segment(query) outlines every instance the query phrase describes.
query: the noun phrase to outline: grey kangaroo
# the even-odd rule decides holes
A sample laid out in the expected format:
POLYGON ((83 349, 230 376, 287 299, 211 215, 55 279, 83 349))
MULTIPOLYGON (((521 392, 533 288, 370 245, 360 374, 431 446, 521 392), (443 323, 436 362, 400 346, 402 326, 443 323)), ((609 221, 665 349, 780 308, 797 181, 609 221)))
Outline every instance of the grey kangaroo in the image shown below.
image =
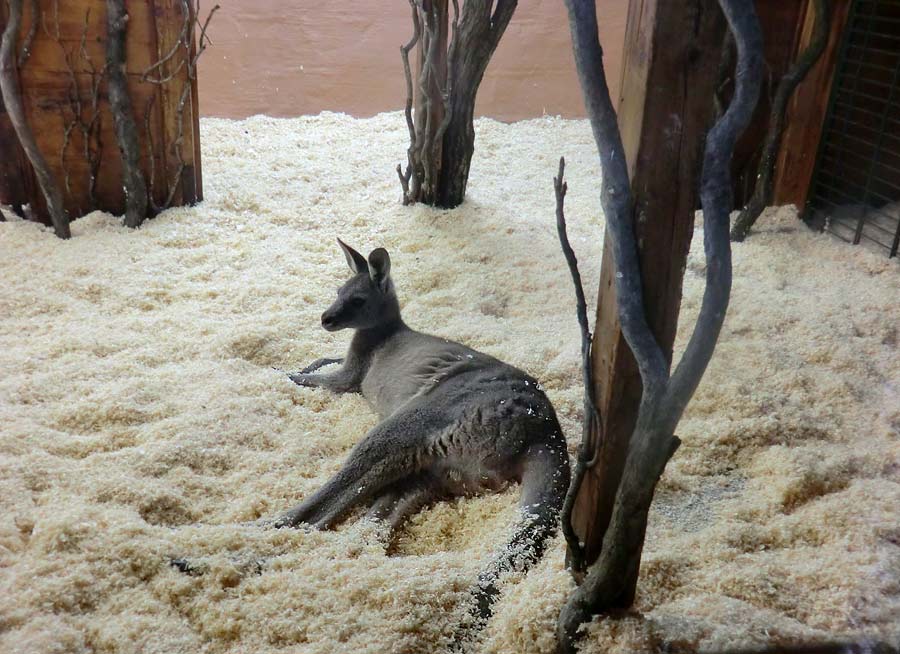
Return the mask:
POLYGON ((368 515, 396 529, 408 516, 434 501, 503 488, 509 481, 521 481, 521 522, 501 555, 480 576, 475 593, 475 615, 486 621, 496 594, 499 574, 515 566, 525 569, 542 555, 546 540, 553 535, 571 476, 566 444, 553 407, 535 379, 516 368, 456 342, 414 331, 404 323, 390 273, 390 258, 385 248, 374 249, 367 258, 337 239, 353 275, 338 291, 336 301, 321 315, 322 326, 330 332, 348 328, 356 330, 345 357, 320 359, 289 378, 300 386, 325 388, 337 393, 361 392, 382 419, 353 449, 342 469, 324 486, 276 521, 276 527, 292 527, 305 523, 320 528, 331 528, 357 505, 369 506, 368 515), (320 373, 314 371, 334 362, 342 365, 336 372, 320 373))

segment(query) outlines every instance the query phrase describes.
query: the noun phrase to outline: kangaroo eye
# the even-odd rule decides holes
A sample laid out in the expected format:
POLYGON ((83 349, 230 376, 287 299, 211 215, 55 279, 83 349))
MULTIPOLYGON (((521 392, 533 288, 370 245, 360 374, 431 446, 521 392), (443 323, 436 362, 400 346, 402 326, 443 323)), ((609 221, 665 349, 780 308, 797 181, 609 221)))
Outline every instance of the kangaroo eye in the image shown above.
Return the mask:
POLYGON ((355 308, 361 307, 361 306, 365 304, 365 299, 361 297, 355 297, 350 300, 350 305, 355 308))

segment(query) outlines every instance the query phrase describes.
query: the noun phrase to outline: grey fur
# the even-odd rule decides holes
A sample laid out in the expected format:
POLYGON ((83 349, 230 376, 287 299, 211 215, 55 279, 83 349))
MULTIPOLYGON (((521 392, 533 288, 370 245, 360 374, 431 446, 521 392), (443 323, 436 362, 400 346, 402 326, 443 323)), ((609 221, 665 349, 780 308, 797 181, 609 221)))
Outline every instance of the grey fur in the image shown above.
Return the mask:
POLYGON ((403 322, 390 273, 390 257, 385 249, 375 249, 367 259, 339 240, 353 275, 338 291, 338 298, 322 315, 323 328, 332 331, 349 328, 356 330, 344 359, 322 359, 289 377, 300 386, 325 388, 337 393, 361 392, 382 419, 352 451, 342 469, 323 487, 278 519, 275 525, 285 527, 306 524, 329 529, 356 507, 369 504, 369 516, 396 528, 409 516, 434 500, 504 488, 510 481, 522 481, 522 521, 507 546, 483 574, 475 591, 478 618, 486 620, 497 591, 497 576, 513 567, 525 568, 541 556, 546 541, 556 530, 559 512, 569 483, 569 461, 564 438, 553 407, 536 380, 515 367, 455 342, 414 331, 403 322), (342 363, 337 372, 315 372, 328 363, 342 363))

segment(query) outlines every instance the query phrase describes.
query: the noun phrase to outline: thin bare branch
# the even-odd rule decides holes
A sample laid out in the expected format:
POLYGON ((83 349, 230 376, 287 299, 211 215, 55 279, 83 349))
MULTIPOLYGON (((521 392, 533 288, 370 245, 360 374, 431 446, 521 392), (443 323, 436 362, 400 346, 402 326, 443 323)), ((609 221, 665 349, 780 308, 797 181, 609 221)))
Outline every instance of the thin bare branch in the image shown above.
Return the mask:
POLYGON ((556 220, 558 236, 573 282, 576 298, 576 312, 581 332, 582 382, 584 387, 582 436, 572 480, 568 488, 561 515, 562 529, 569 548, 571 568, 578 573, 583 571, 585 563, 584 547, 577 536, 571 521, 572 511, 584 476, 591 463, 588 458, 589 446, 593 429, 600 426, 599 411, 595 402, 593 372, 591 358, 591 335, 588 321, 586 300, 576 257, 568 239, 564 209, 564 200, 567 190, 567 185, 564 180, 565 160, 560 157, 558 175, 553 179, 556 199, 556 220))
MULTIPOLYGON (((198 40, 198 48, 193 58, 190 63, 189 70, 189 79, 196 80, 196 66, 199 59, 210 43, 207 33, 208 27, 215 13, 220 9, 220 5, 217 4, 212 7, 203 23, 198 40)), ((199 13, 199 2, 195 13, 199 13)))
POLYGON ((410 144, 407 151, 407 157, 408 161, 405 175, 400 173, 400 167, 398 163, 398 173, 400 177, 403 194, 402 203, 407 205, 414 201, 414 195, 417 191, 420 181, 415 173, 417 166, 416 158, 417 146, 417 136, 412 114, 413 102, 413 84, 409 56, 411 49, 418 43, 421 32, 421 24, 417 6, 415 0, 409 0, 411 9, 414 32, 413 36, 409 42, 400 48, 406 83, 407 97, 404 112, 410 138, 410 144), (410 181, 414 182, 411 190, 410 181))
POLYGON ((148 203, 154 214, 158 213, 162 210, 155 202, 155 176, 156 160, 155 147, 150 124, 152 113, 152 109, 156 98, 155 94, 151 94, 146 104, 144 114, 144 123, 146 146, 147 151, 150 157, 149 168, 149 178, 147 181, 147 197, 148 203))
POLYGON ((141 81, 157 84, 163 84, 173 79, 185 64, 186 60, 182 59, 175 70, 163 77, 152 78, 151 74, 155 71, 159 70, 170 61, 174 58, 187 39, 194 15, 190 6, 188 0, 182 0, 183 23, 181 32, 179 37, 166 54, 160 59, 144 70, 141 77, 141 81))

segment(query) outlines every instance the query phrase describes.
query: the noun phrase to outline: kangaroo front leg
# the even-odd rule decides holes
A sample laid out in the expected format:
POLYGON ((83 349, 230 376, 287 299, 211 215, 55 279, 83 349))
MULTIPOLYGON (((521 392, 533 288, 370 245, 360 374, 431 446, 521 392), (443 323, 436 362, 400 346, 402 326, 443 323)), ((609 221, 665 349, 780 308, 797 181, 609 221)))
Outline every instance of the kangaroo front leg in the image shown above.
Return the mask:
POLYGON ((343 364, 344 360, 343 356, 338 358, 320 358, 301 370, 299 374, 308 374, 328 365, 337 364, 343 364))
POLYGON ((330 358, 324 358, 316 361, 299 372, 288 375, 289 379, 300 386, 311 387, 322 387, 336 393, 357 392, 359 388, 361 373, 359 366, 349 365, 344 359, 330 358), (332 373, 319 373, 313 372, 320 368, 335 363, 343 363, 343 367, 332 373))

